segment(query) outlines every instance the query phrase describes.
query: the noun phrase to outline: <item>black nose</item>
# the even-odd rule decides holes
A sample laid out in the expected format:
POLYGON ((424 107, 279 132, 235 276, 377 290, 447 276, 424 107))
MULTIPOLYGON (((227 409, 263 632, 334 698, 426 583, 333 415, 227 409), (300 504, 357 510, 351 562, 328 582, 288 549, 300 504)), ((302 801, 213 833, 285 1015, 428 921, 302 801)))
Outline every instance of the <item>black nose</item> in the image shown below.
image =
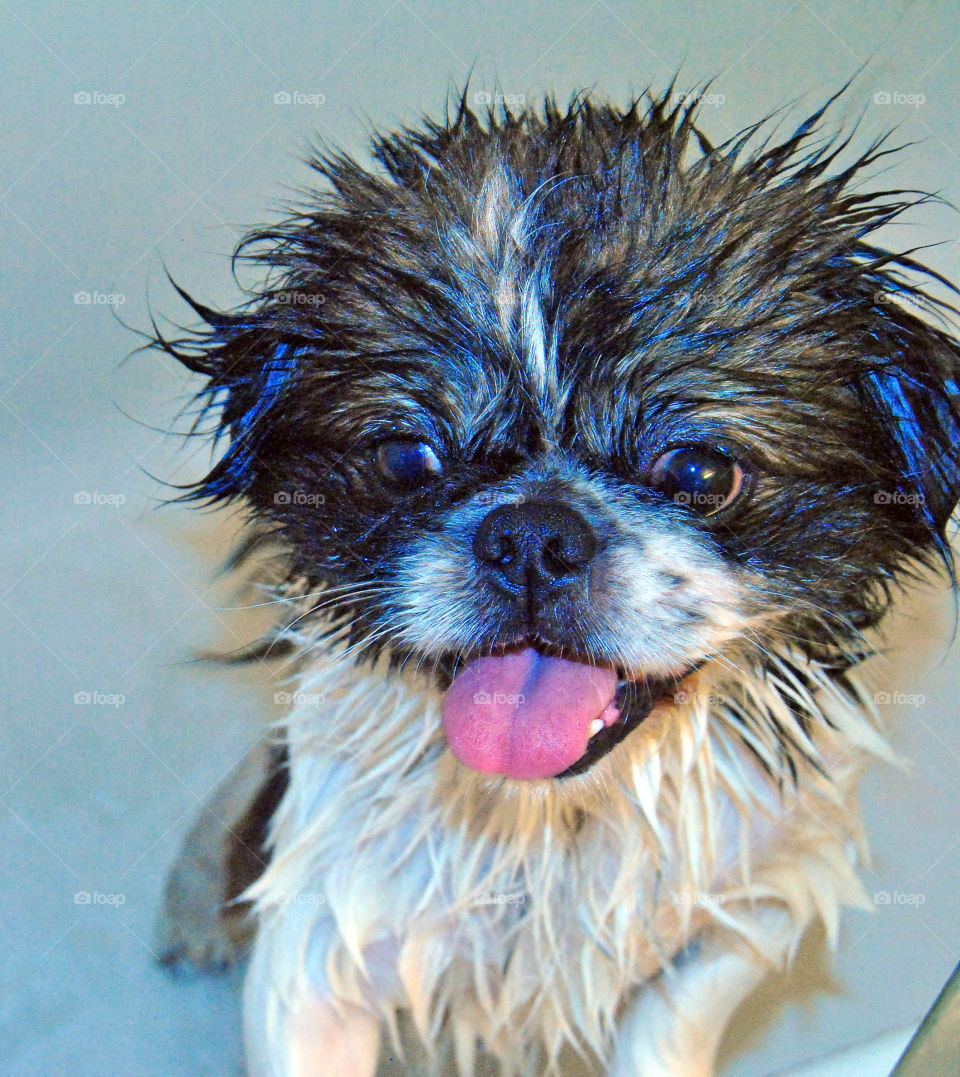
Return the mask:
POLYGON ((557 501, 532 501, 516 505, 505 505, 492 510, 482 521, 474 537, 473 548, 475 556, 480 563, 495 571, 495 580, 504 584, 512 594, 522 587, 539 594, 554 591, 582 577, 597 551, 597 538, 587 521, 573 509, 557 501))

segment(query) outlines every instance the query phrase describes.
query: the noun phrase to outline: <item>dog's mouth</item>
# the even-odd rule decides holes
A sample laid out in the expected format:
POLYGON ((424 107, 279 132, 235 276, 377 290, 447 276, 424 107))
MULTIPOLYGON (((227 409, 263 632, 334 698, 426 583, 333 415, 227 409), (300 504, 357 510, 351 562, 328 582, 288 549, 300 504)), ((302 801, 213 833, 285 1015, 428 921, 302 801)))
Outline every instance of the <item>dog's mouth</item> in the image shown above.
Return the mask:
POLYGON ((550 778, 561 779, 586 772, 643 722, 657 704, 675 693, 678 682, 692 670, 664 678, 627 679, 615 667, 592 664, 527 643, 468 660, 459 667, 446 693, 442 710, 442 723, 450 749, 463 764, 479 772, 527 780, 550 778))

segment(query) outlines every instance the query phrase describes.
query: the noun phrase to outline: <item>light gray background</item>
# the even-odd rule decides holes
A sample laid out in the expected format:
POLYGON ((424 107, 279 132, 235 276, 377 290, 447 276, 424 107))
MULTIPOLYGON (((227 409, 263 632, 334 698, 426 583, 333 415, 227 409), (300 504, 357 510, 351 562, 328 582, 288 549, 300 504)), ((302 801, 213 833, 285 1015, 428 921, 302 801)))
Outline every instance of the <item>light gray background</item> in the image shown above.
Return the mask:
MULTIPOLYGON (((851 121, 863 109, 862 139, 896 124, 900 141, 917 140, 882 180, 960 197, 960 23, 953 3, 770 1, 733 4, 433 2, 180 2, 67 4, 38 0, 0 0, 3 150, 0 160, 2 371, 0 395, 4 489, 0 535, 0 593, 4 659, 0 901, 0 1075, 219 1077, 240 1073, 236 979, 174 983, 152 964, 150 928, 164 872, 195 809, 275 710, 269 670, 228 671, 191 660, 194 649, 249 640, 254 627, 215 573, 237 521, 156 504, 166 491, 150 474, 180 481, 201 471, 205 450, 163 436, 197 384, 156 355, 122 360, 137 341, 112 315, 145 329, 149 310, 188 319, 163 276, 163 264, 202 301, 236 302, 227 256, 247 226, 270 218, 288 186, 308 179, 299 159, 315 133, 361 153, 368 127, 413 121, 422 110, 437 112, 474 63, 474 86, 528 97, 589 87, 622 101, 648 84, 663 88, 678 69, 681 90, 716 75, 702 125, 716 140, 793 99, 808 109, 864 66, 839 113, 851 121), (279 91, 323 95, 318 107, 274 104, 279 91), (125 697, 119 705, 73 702, 83 692, 125 697), (78 891, 99 895, 86 905, 74 903, 78 891), (74 94, 124 96, 80 102, 74 94), (874 102, 878 91, 901 101, 874 102)), ((798 975, 775 980, 745 1006, 725 1050, 727 1074, 754 1077, 917 1019, 945 980, 960 951, 956 649, 949 652, 953 603, 941 585, 916 596, 890 625, 888 658, 874 668, 877 687, 924 697, 883 709, 913 770, 875 772, 865 784, 866 816, 876 858, 867 889, 915 897, 847 916, 832 973, 816 936, 805 945, 798 975)), ((958 279, 960 215, 931 205, 888 232, 889 244, 941 243, 925 255, 941 271, 958 279)))

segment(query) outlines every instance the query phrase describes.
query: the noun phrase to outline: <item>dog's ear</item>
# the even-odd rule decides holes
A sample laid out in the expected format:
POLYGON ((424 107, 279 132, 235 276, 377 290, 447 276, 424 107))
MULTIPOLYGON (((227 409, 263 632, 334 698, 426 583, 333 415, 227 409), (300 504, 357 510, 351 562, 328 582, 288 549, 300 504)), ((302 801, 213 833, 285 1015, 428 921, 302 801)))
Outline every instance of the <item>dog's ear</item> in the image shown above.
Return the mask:
POLYGON ((225 440, 228 446, 204 479, 187 487, 182 500, 228 502, 247 494, 256 471, 258 454, 267 426, 263 417, 285 397, 297 368, 297 348, 271 325, 264 308, 225 314, 202 305, 171 280, 178 293, 204 321, 206 327, 190 336, 173 340, 165 338, 154 325, 152 345, 171 355, 191 370, 208 378, 195 399, 197 413, 190 433, 211 437, 215 446, 225 440), (211 421, 211 429, 200 429, 205 421, 211 421))
POLYGON ((882 323, 871 332, 869 368, 862 385, 880 419, 881 428, 900 465, 903 491, 917 508, 917 514, 934 530, 938 544, 944 541, 945 527, 960 497, 960 343, 950 335, 886 298, 882 323))

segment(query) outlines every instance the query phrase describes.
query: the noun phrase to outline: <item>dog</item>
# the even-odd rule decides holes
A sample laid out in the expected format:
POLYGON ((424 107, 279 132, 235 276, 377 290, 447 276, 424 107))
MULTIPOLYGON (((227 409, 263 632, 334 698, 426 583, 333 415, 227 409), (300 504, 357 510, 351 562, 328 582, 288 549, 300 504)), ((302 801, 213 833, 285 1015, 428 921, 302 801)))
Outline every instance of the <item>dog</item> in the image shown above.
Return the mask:
POLYGON ((837 94, 785 136, 768 119, 715 146, 698 125, 695 100, 677 102, 672 89, 616 107, 579 94, 566 106, 471 108, 465 90, 441 118, 373 137, 372 167, 330 150, 311 161, 323 183, 288 220, 252 233, 237 252, 262 267, 265 282, 237 311, 214 311, 180 290, 204 326, 151 342, 206 378, 197 406, 215 424, 217 462, 183 498, 247 506, 253 532, 236 561, 268 561, 283 622, 265 643, 294 654, 297 689, 278 744, 257 747, 216 797, 192 835, 169 881, 160 940, 165 961, 206 965, 235 961, 253 939, 244 997, 246 1056, 250 1077, 372 1077, 382 1041, 406 1052, 411 1072, 470 1075, 481 1062, 507 1074, 558 1074, 572 1056, 609 1077, 707 1076, 729 1015, 770 970, 789 961, 809 923, 820 920, 833 940, 841 907, 866 903, 855 869, 862 845, 855 788, 865 765, 889 754, 870 702, 852 672, 902 582, 921 565, 954 572, 945 528, 960 493, 960 349, 937 273, 874 242, 874 232, 925 197, 858 184, 890 149, 883 138, 843 164, 850 138, 826 129, 837 94))

